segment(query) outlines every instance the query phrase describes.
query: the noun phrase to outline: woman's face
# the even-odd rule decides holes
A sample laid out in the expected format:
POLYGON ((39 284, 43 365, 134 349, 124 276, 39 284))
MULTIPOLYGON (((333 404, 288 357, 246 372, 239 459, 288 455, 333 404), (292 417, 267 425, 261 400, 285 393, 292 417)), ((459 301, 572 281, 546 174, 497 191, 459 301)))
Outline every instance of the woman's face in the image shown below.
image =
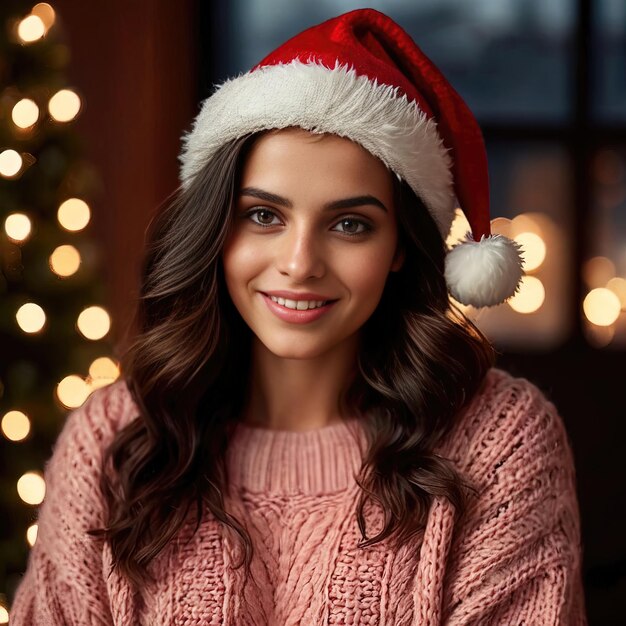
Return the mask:
POLYGON ((396 252, 398 242, 392 176, 383 163, 356 143, 336 135, 316 136, 297 127, 265 133, 253 145, 243 165, 240 188, 236 191, 233 229, 223 251, 223 264, 227 288, 235 306, 256 337, 270 351, 279 357, 301 359, 317 357, 353 338, 378 305, 389 272, 400 269, 404 255, 396 252), (272 294, 283 299, 273 303, 272 294), (320 301, 329 302, 317 309, 320 301))

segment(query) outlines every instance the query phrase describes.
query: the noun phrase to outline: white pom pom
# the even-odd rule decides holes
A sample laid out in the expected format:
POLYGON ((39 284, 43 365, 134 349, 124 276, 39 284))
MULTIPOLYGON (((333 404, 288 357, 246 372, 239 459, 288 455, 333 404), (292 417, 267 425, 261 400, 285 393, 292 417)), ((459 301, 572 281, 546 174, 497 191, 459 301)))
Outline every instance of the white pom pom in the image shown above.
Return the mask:
POLYGON ((455 246, 447 253, 445 265, 445 278, 451 295, 459 302, 477 307, 492 306, 502 303, 515 293, 523 274, 523 258, 521 254, 521 246, 516 242, 501 235, 482 236, 479 242, 474 241, 470 233, 466 233, 466 240, 455 246))

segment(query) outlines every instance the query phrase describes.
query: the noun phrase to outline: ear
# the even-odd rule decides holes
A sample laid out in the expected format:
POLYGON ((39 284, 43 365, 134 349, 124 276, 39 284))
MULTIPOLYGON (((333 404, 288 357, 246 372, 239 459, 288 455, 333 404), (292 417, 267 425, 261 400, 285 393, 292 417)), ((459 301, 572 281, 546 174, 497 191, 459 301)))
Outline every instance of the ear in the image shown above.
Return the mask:
POLYGON ((398 244, 391 266, 390 271, 396 272, 400 270, 404 262, 405 258, 405 252, 403 247, 399 244, 398 244))

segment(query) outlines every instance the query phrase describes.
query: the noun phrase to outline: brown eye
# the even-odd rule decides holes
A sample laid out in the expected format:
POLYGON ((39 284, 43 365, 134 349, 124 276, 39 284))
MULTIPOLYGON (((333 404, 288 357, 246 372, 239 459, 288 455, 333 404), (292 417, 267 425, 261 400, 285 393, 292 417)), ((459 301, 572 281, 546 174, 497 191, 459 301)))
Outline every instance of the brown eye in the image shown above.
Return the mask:
POLYGON ((342 227, 342 232, 348 235, 355 236, 362 235, 372 230, 372 227, 366 222, 360 219, 348 217, 343 219, 336 225, 342 227), (361 230, 357 230, 361 227, 361 230))
POLYGON ((277 216, 271 211, 267 209, 254 209, 246 213, 245 217, 252 219, 253 222, 257 224, 265 227, 274 225, 271 219, 277 216), (253 216, 257 216, 257 219, 253 219, 253 216))

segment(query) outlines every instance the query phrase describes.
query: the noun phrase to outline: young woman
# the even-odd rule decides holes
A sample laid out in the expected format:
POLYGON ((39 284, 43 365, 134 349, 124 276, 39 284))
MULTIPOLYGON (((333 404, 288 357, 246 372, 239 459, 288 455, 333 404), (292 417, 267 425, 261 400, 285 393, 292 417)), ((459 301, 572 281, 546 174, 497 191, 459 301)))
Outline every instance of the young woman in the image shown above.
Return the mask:
POLYGON ((493 348, 449 298, 484 307, 499 303, 514 293, 521 274, 520 250, 512 241, 490 234, 485 151, 476 121, 458 95, 402 29, 382 13, 367 8, 342 15, 295 36, 249 72, 225 83, 204 103, 181 153, 181 188, 151 225, 142 277, 137 338, 122 358, 122 379, 93 393, 83 406, 70 413, 46 469, 47 494, 39 515, 39 534, 13 605, 11 624, 256 624, 467 624, 585 624, 580 528, 573 458, 564 425, 555 408, 532 383, 495 368, 493 348), (472 227, 464 243, 448 251, 444 242, 458 200, 472 227))

